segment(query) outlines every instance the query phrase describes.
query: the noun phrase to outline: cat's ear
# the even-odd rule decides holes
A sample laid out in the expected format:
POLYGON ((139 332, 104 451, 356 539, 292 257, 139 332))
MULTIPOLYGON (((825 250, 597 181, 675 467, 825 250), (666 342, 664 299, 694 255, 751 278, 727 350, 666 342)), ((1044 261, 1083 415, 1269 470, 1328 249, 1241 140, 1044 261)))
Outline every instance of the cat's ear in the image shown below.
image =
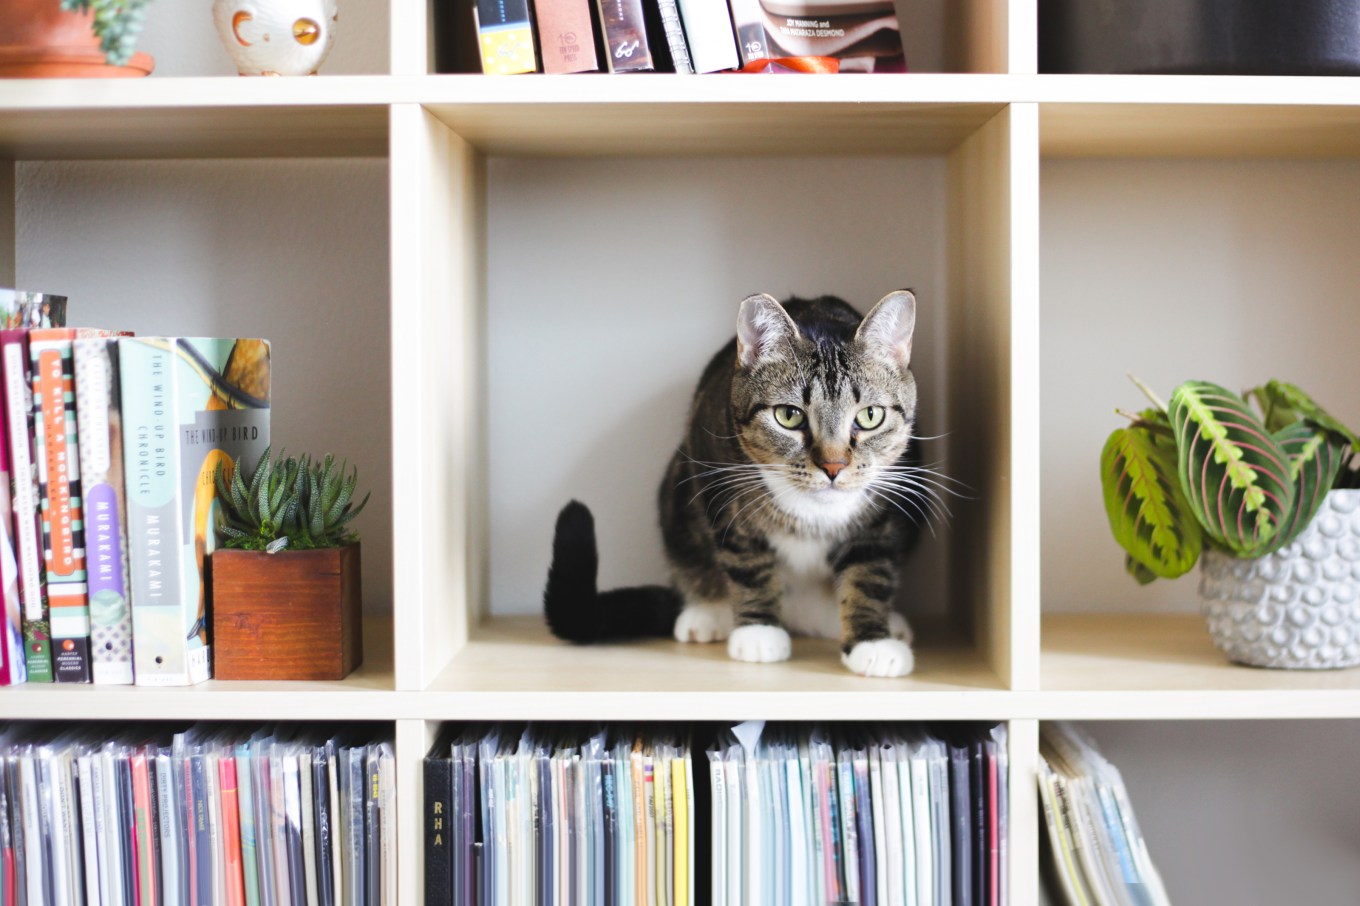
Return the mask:
POLYGON ((901 369, 906 369, 910 363, 916 311, 915 297, 909 290, 899 290, 888 294, 878 302, 864 319, 856 334, 856 341, 862 345, 871 353, 892 361, 901 369))
POLYGON ((762 361, 785 356, 790 343, 799 336, 797 327, 782 305, 770 295, 761 293, 749 296, 742 302, 738 316, 737 333, 738 362, 742 368, 750 369, 762 361))

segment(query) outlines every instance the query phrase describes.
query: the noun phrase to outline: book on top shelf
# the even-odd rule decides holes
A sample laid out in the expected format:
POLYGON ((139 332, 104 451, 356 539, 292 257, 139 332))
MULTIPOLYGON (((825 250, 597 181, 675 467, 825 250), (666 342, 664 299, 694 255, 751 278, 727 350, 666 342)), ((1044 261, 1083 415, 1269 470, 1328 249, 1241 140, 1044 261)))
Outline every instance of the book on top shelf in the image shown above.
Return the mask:
POLYGON ((135 677, 138 685, 191 685, 211 677, 204 568, 215 545, 215 469, 242 459, 257 461, 269 444, 270 346, 266 339, 158 338, 124 338, 119 344, 127 492, 129 554, 133 612, 135 677))
POLYGON ((696 73, 708 73, 738 68, 739 62, 732 17, 726 0, 678 0, 691 60, 696 73))
POLYGON ((487 74, 510 74, 533 73, 538 71, 537 54, 528 0, 475 0, 473 11, 482 71, 487 74))
POLYGON ((610 73, 618 73, 652 71, 658 69, 649 40, 649 30, 642 0, 597 0, 601 28, 604 40, 606 62, 610 73))
POLYGON ((590 0, 537 0, 533 10, 544 73, 557 73, 597 72, 600 68, 595 41, 590 0))

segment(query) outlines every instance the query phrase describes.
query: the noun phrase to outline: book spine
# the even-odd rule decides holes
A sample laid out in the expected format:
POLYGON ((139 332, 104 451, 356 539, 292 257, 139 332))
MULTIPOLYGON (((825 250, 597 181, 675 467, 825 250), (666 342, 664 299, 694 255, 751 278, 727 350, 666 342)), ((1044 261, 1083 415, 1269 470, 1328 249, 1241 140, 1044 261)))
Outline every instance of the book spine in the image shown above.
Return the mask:
POLYGON ((661 25, 667 44, 672 65, 675 72, 681 74, 693 74, 695 70, 691 57, 677 0, 655 0, 661 25))
POLYGON ((161 898, 165 906, 184 906, 180 891, 181 884, 180 875, 181 870, 178 839, 178 821, 179 807, 172 775, 171 757, 166 749, 156 755, 155 763, 159 808, 158 822, 161 844, 161 898))
POLYGON ((193 906, 212 906, 214 899, 212 844, 208 816, 207 779, 203 755, 195 754, 186 759, 188 778, 186 789, 186 802, 192 822, 189 838, 193 906))
POLYGON ((452 813, 451 796, 451 760, 444 757, 429 756, 424 760, 425 834, 425 901, 428 906, 453 903, 453 893, 450 886, 452 873, 449 817, 452 813))
POLYGON ((144 754, 136 753, 131 757, 130 762, 133 790, 135 832, 137 840, 137 867, 139 888, 142 892, 140 903, 146 906, 156 906, 158 885, 156 875, 157 867, 154 861, 154 837, 156 833, 152 820, 151 807, 151 787, 148 766, 144 754))
POLYGON ((337 759, 332 745, 328 743, 325 748, 326 756, 326 767, 329 790, 329 810, 331 877, 334 903, 338 906, 342 903, 343 886, 342 825, 340 818, 342 804, 339 792, 339 773, 337 759))
POLYGON ((70 829, 68 823, 69 812, 65 786, 60 775, 60 755, 42 754, 39 761, 40 795, 44 796, 49 820, 50 846, 49 870, 52 875, 53 906, 66 906, 73 901, 74 892, 71 887, 70 868, 73 856, 69 849, 70 829))
POLYGON ((735 30, 738 51, 741 66, 745 67, 756 61, 770 58, 770 43, 765 27, 764 11, 759 0, 728 0, 731 16, 735 30))
POLYGON ((307 906, 318 906, 317 878, 315 844, 315 820, 312 785, 311 758, 309 753, 299 754, 297 761, 297 769, 300 798, 300 812, 302 837, 301 841, 307 906))
POLYGON ((365 841, 365 795, 364 750, 358 746, 342 750, 346 780, 346 824, 347 906, 364 906, 366 889, 364 849, 365 841))
POLYGON ((0 334, 0 352, 2 356, 12 489, 13 524, 22 606, 22 625, 27 676, 29 682, 53 682, 49 617, 38 531, 38 501, 33 460, 31 387, 29 381, 28 330, 2 330, 0 334))
POLYGON ((119 802, 118 818, 119 835, 121 839, 122 875, 125 893, 130 892, 134 902, 141 903, 140 877, 137 870, 139 856, 137 847, 135 794, 129 755, 120 752, 114 762, 118 784, 119 802))
MULTIPOLYGON (((13 685, 26 682, 27 678, 23 634, 23 613, 18 568, 18 562, 13 533, 13 514, 11 496, 11 471, 5 386, 4 380, 0 378, 0 685, 13 685)), ((0 377, 4 368, 0 363, 0 377)))
POLYGON ((175 435, 176 392, 172 350, 166 344, 138 338, 118 341, 119 371, 122 389, 123 451, 127 468, 126 483, 127 528, 134 645, 134 672, 137 685, 185 685, 189 684, 184 621, 180 604, 184 583, 175 541, 183 535, 179 522, 180 457, 175 435))
POLYGON ((332 833, 330 806, 331 801, 328 766, 324 748, 317 747, 312 762, 313 796, 318 898, 319 906, 335 906, 336 891, 333 882, 334 868, 332 860, 332 833))
POLYGON ((363 788, 365 828, 364 854, 366 858, 365 877, 367 893, 365 903, 369 906, 377 906, 381 898, 381 873, 380 856, 381 852, 380 799, 380 772, 376 751, 370 747, 365 759, 366 773, 363 788))
POLYGON ((121 402, 119 393, 117 340, 112 338, 76 338, 74 345, 74 358, 80 471, 84 505, 93 677, 95 684, 124 685, 133 684, 132 617, 128 596, 127 523, 121 432, 121 402))
POLYGON ((600 67, 596 52, 589 0, 536 0, 533 12, 537 27, 545 73, 596 72, 600 67))
POLYGON ((382 906, 397 906, 397 877, 396 873, 397 845, 395 770, 394 756, 387 744, 381 744, 379 748, 380 798, 381 846, 382 906))
POLYGON ((298 759, 294 754, 281 757, 284 798, 284 833, 286 857, 288 862, 289 892, 293 906, 306 906, 306 880, 303 853, 303 842, 301 820, 301 801, 299 784, 298 759))
POLYGON ((75 409, 73 351, 74 330, 57 328, 32 331, 30 347, 34 434, 34 458, 37 470, 45 578, 48 590, 54 671, 56 682, 91 683, 90 625, 85 563, 85 549, 75 409))
POLYGON ((651 51, 642 0, 597 0, 602 32, 604 37, 606 62, 610 73, 654 71, 657 67, 651 51))
POLYGON ((685 906, 689 899, 689 824, 690 818, 688 809, 686 764, 683 759, 677 757, 671 761, 671 790, 672 810, 674 817, 674 905, 685 906))
POLYGON ((243 883, 243 895, 246 906, 260 906, 259 880, 257 857, 257 833, 255 820, 254 789, 252 774, 252 756, 248 745, 236 746, 235 768, 238 791, 238 815, 243 883))
POLYGON ((509 74, 532 73, 538 70, 533 29, 531 25, 528 0, 476 0, 474 11, 482 69, 485 74, 509 74))
POLYGON ((240 799, 235 757, 222 756, 219 760, 218 765, 222 818, 222 832, 225 854, 225 882, 226 906, 241 906, 245 903, 240 816, 240 799))
POLYGON ((693 66, 697 73, 706 73, 738 68, 738 57, 731 16, 726 0, 678 0, 693 66))
MULTIPOLYGON (((92 901, 102 904, 114 903, 110 890, 110 885, 106 836, 105 789, 102 760, 97 751, 88 755, 90 803, 89 822, 94 831, 93 846, 87 844, 87 859, 94 859, 98 885, 89 896, 92 901)), ((86 780, 82 774, 82 785, 86 780)))

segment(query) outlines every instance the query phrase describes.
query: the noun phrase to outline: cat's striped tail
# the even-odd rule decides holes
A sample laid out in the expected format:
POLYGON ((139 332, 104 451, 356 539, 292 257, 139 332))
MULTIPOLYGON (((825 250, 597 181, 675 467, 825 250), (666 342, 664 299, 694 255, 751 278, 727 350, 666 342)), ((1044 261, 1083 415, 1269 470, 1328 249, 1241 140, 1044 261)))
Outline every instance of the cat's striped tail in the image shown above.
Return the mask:
POLYGON ((552 560, 544 593, 545 618, 549 628, 557 637, 571 642, 584 643, 618 639, 671 636, 683 600, 675 589, 664 586, 641 586, 601 592, 597 589, 598 556, 593 517, 588 508, 577 501, 572 501, 557 515, 552 560))

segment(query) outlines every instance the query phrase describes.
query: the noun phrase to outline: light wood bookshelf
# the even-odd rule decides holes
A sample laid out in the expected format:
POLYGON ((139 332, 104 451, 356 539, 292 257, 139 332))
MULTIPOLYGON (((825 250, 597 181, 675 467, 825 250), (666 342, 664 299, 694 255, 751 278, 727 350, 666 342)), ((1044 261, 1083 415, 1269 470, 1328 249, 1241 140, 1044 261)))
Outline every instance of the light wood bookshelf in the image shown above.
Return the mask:
POLYGON ((637 720, 641 719, 998 720, 1009 724, 1011 755, 1011 893, 1015 906, 1038 904, 1038 813, 1033 781, 1042 720, 1204 720, 1258 718, 1360 718, 1360 680, 1354 672, 1322 675, 1252 671, 1229 666, 1209 644, 1200 621, 1177 616, 1057 615, 1043 620, 1040 576, 1041 160, 1067 158, 1360 158, 1360 84, 1351 79, 1037 76, 1036 0, 968 0, 950 40, 957 71, 869 77, 487 77, 435 74, 427 0, 390 0, 390 74, 303 79, 173 78, 104 82, 0 82, 0 284, 15 277, 15 161, 367 157, 387 160, 392 341, 390 381, 393 568, 391 607, 368 614, 365 667, 342 683, 262 684, 213 682, 190 689, 24 688, 0 691, 0 718, 391 720, 397 741, 401 902, 416 903, 421 886, 420 761, 443 720, 637 720), (487 449, 478 441, 487 418, 487 161, 496 158, 777 158, 823 156, 847 173, 861 155, 942 159, 946 193, 949 419, 960 437, 950 467, 977 496, 951 527, 950 610, 962 630, 926 635, 915 674, 902 680, 863 680, 843 672, 828 644, 802 643, 786 665, 733 664, 720 650, 658 642, 585 651, 551 641, 537 620, 505 616, 492 603, 487 449))

